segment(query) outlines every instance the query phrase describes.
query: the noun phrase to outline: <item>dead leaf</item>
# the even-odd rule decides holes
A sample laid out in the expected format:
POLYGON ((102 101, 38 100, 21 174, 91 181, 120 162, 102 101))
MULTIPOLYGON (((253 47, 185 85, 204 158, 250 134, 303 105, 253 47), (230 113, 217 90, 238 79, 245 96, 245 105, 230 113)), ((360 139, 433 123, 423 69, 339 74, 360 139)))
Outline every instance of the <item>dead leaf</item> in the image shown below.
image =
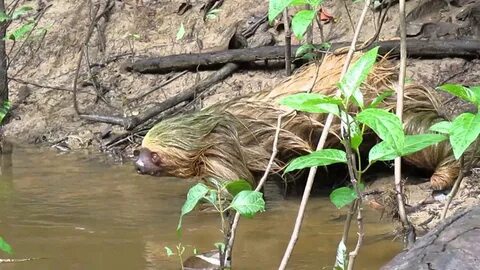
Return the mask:
POLYGON ((335 18, 327 11, 325 10, 327 9, 322 8, 321 10, 320 8, 318 15, 321 21, 325 22, 326 23, 332 22, 331 21, 335 18))

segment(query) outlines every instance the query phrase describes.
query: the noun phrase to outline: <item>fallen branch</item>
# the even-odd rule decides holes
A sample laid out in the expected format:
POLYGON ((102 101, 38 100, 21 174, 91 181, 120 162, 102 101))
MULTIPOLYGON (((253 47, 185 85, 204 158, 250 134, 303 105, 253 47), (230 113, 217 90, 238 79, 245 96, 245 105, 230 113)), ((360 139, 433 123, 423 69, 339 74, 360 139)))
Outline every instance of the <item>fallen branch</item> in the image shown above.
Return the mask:
MULTIPOLYGON (((216 52, 211 52, 195 54, 183 54, 160 57, 154 57, 136 61, 132 63, 126 63, 123 68, 128 71, 144 73, 168 73, 174 71, 215 69, 227 63, 251 63, 256 61, 271 60, 281 60, 285 59, 285 46, 264 46, 264 47, 228 50, 216 52)), ((409 39, 407 43, 408 57, 436 58, 454 57, 469 58, 476 58, 480 57, 480 40, 457 40, 443 41, 423 40, 409 39)), ((393 56, 399 54, 400 50, 400 40, 391 40, 374 42, 364 50, 379 46, 379 54, 383 54, 389 53, 393 56)), ((332 50, 345 47, 350 44, 343 42, 341 43, 332 43, 332 50)), ((295 57, 295 52, 300 46, 292 46, 292 57, 295 57)))

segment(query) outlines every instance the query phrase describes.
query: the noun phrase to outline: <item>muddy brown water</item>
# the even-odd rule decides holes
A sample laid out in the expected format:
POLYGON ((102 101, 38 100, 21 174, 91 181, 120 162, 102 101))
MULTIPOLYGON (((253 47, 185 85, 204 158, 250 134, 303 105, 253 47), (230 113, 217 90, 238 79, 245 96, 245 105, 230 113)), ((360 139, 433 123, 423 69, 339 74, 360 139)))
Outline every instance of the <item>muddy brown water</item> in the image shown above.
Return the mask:
MULTIPOLYGON (((33 269, 37 270, 48 269, 179 269, 177 258, 166 256, 164 246, 173 248, 178 243, 175 232, 180 210, 188 188, 194 183, 190 181, 137 175, 130 164, 118 165, 99 155, 85 154, 61 154, 48 150, 14 148, 11 158, 11 167, 3 165, 0 183, 0 234, 13 246, 14 254, 1 253, 0 258, 43 258, 26 262, 0 263, 0 269, 33 269)), ((250 220, 242 219, 234 252, 234 265, 236 269, 277 269, 290 235, 300 199, 294 199, 269 201, 267 211, 250 220)), ((289 269, 332 269, 337 244, 340 239, 343 225, 344 211, 337 211, 327 198, 312 198, 309 204, 301 235, 289 265, 289 269)), ((380 221, 378 213, 367 210, 365 220, 366 234, 364 244, 357 262, 358 269, 376 269, 389 260, 401 249, 400 243, 392 240, 390 233, 392 228, 388 221, 380 221)), ((216 215, 196 212, 184 219, 184 244, 188 245, 186 253, 191 254, 194 246, 199 251, 210 250, 221 238, 218 230, 219 220, 216 215)), ((356 235, 352 230, 350 246, 355 244, 356 235)))

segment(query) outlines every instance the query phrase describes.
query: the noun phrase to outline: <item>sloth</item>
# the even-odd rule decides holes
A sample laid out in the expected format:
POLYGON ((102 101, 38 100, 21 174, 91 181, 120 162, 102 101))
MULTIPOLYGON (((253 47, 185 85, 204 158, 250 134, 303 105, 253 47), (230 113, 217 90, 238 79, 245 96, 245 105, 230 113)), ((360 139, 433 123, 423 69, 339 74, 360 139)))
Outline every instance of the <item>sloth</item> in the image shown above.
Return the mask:
MULTIPOLYGON (((160 122, 151 128, 143 139, 141 147, 134 151, 135 165, 139 173, 158 176, 173 176, 179 178, 214 179, 225 181, 244 179, 255 185, 267 167, 272 151, 278 116, 291 110, 279 104, 280 99, 289 95, 309 91, 329 96, 335 96, 343 63, 345 59, 345 55, 326 55, 321 64, 313 63, 303 66, 294 74, 273 88, 239 97, 212 105, 201 110, 177 116, 160 122)), ((291 159, 314 151, 327 115, 298 112, 293 112, 284 117, 281 126, 277 145, 278 153, 273 163, 271 174, 276 174, 282 171, 291 159)), ((440 94, 433 89, 410 82, 405 85, 403 122, 405 133, 411 135, 416 134, 433 133, 428 129, 435 123, 445 120, 440 112, 442 101, 440 94)), ((454 158, 451 146, 448 141, 443 141, 401 159, 408 164, 431 173, 430 180, 432 189, 437 190, 447 189, 452 186, 460 170, 459 162, 454 158)), ((364 96, 365 104, 369 103, 386 90, 395 88, 397 77, 396 67, 387 58, 381 58, 375 64, 371 72, 360 88, 364 96)), ((337 134, 341 134, 341 126, 338 119, 332 125, 324 148, 338 148, 342 146, 337 134)), ((396 97, 395 93, 382 101, 379 107, 393 112, 396 105, 396 97)), ((370 129, 364 135, 374 141, 380 141, 370 129)), ((361 153, 366 155, 372 145, 365 145, 361 148, 361 153)), ((355 114, 359 108, 353 107, 348 110, 355 114)), ((355 53, 354 61, 361 56, 355 53)))

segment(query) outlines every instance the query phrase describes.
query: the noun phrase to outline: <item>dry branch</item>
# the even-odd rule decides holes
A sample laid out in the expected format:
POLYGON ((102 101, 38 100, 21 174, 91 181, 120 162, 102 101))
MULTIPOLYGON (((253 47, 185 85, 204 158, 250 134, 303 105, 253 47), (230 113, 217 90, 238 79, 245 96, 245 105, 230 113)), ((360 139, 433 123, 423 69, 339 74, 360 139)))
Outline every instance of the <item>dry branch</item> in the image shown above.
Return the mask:
POLYGON ((183 91, 178 95, 172 97, 164 101, 157 106, 147 111, 140 117, 134 117, 131 122, 129 126, 125 126, 126 130, 130 130, 142 123, 156 116, 162 112, 179 104, 182 102, 191 100, 199 93, 229 76, 236 70, 239 68, 239 65, 232 63, 228 63, 222 68, 218 71, 212 74, 197 84, 183 91))
MULTIPOLYGON (((144 73, 168 73, 173 71, 196 70, 214 69, 227 63, 251 63, 256 61, 271 60, 281 60, 285 59, 285 46, 265 46, 256 48, 238 49, 195 54, 183 54, 160 57, 153 57, 124 64, 124 68, 128 71, 144 73)), ((411 39, 407 41, 408 57, 437 58, 451 57, 472 58, 476 58, 480 57, 480 40, 451 40, 447 41, 439 40, 417 40, 411 39)), ((400 51, 400 41, 396 40, 373 42, 366 50, 380 45, 379 53, 383 55, 389 52, 393 55, 398 55, 400 51)), ((336 49, 349 46, 349 43, 332 43, 332 49, 336 49)), ((292 46, 292 57, 294 57, 295 53, 299 46, 292 46)))

